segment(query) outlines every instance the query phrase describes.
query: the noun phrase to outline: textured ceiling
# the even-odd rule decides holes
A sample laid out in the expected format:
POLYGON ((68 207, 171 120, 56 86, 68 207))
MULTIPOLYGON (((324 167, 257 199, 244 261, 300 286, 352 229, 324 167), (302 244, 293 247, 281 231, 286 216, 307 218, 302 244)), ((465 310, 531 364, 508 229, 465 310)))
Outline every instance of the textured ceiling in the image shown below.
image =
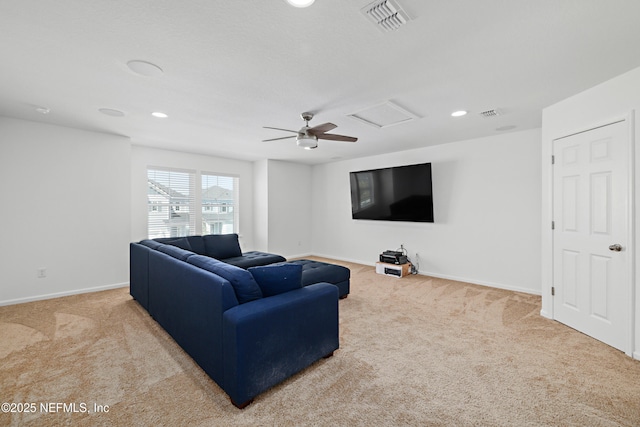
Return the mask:
POLYGON ((292 8, 283 0, 57 0, 4 0, 0 2, 0 112, 4 115, 129 136, 133 144, 249 160, 272 158, 314 164, 503 133, 495 129, 513 125, 511 132, 540 127, 542 108, 640 65, 640 24, 640 0, 398 0, 412 20, 395 32, 382 33, 360 11, 370 0, 318 0, 307 9, 292 8), (298 129, 304 124, 299 116, 304 110, 317 113, 311 125, 332 122, 339 126, 332 132, 359 137, 357 144, 320 140, 318 150, 300 150, 292 139, 265 143, 260 140, 279 137, 287 133, 261 128, 265 126, 298 129), (346 116, 390 100, 420 118, 406 123, 379 129, 346 116), (134 59, 152 62, 165 71, 160 77, 144 77, 130 72, 125 63, 134 59), (124 111, 124 117, 110 117, 99 112, 100 107, 124 111), (503 114, 488 119, 478 113, 497 107, 503 114), (461 108, 470 111, 466 117, 452 118, 450 113, 461 108), (160 119, 150 116, 151 111, 165 111, 170 118, 160 119), (35 111, 35 105, 51 109, 46 116, 35 111))

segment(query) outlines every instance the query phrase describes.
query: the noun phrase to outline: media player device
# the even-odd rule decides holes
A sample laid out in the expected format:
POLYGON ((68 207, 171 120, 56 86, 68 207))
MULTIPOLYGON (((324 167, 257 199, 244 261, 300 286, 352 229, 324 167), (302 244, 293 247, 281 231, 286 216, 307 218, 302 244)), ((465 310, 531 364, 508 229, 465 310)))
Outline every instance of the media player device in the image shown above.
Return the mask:
POLYGON ((388 250, 380 254, 379 258, 380 262, 399 265, 406 264, 408 260, 406 255, 399 251, 392 251, 388 250))

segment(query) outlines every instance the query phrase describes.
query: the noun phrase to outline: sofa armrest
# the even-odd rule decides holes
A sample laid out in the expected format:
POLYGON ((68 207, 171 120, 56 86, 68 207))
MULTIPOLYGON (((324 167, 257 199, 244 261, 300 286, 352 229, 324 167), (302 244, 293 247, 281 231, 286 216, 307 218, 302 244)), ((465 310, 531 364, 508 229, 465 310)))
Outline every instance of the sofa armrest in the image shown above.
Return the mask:
POLYGON ((250 401, 256 396, 322 358, 329 355, 339 347, 338 316, 338 289, 333 285, 326 283, 319 283, 273 296, 245 303, 227 310, 223 316, 224 378, 224 388, 234 404, 241 406, 250 401))
POLYGON ((130 294, 145 310, 149 310, 148 300, 149 288, 149 254, 151 250, 147 247, 137 243, 130 243, 130 294))
POLYGON ((151 251, 149 257, 149 313, 215 382, 221 385, 224 380, 223 331, 223 314, 238 303, 234 291, 228 281, 212 273, 157 251, 151 251))

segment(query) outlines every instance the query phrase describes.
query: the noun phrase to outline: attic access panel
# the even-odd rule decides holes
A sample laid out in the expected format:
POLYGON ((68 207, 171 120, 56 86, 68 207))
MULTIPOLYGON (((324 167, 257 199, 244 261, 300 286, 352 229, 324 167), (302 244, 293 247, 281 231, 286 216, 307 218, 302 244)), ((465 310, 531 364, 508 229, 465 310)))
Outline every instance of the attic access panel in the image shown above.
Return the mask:
POLYGON ((387 101, 348 115, 349 117, 375 127, 380 128, 384 128, 412 121, 419 117, 390 101, 387 101))

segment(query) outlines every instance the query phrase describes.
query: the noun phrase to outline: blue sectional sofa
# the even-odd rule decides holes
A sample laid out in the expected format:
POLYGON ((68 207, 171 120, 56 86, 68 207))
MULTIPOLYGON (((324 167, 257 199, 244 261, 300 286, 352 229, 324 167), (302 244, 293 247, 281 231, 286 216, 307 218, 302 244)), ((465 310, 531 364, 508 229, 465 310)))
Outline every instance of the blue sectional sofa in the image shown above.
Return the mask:
MULTIPOLYGON (((324 357, 330 357, 339 345, 338 314, 338 289, 334 284, 320 283, 302 286, 302 266, 288 263, 257 265, 244 269, 216 259, 190 250, 152 240, 130 244, 131 294, 172 337, 229 396, 235 406, 242 409, 261 393, 324 357)), ((253 258, 259 261, 266 258, 267 254, 253 258)))

